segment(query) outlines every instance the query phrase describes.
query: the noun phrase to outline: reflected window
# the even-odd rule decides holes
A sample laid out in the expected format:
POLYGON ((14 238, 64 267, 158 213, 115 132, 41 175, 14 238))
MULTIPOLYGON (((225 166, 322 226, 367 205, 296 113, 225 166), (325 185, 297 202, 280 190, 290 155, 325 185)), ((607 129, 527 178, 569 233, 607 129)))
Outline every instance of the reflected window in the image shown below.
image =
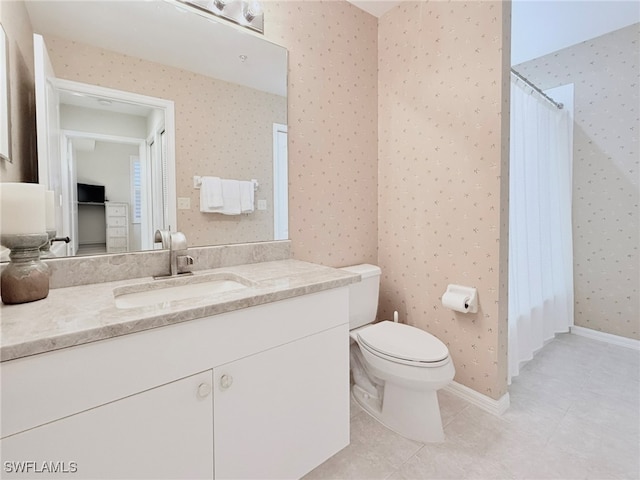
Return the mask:
POLYGON ((141 163, 139 157, 135 156, 131 156, 131 199, 132 203, 131 207, 132 223, 137 224, 141 224, 142 214, 142 182, 141 163))

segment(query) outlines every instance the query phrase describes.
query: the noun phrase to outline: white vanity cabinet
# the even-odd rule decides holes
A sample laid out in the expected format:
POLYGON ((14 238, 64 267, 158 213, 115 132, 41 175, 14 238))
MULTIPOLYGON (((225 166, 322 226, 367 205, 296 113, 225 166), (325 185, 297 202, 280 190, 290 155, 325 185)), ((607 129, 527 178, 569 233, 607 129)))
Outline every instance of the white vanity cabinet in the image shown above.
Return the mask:
MULTIPOLYGON (((10 361, 0 364, 2 412, 0 451, 2 463, 23 461, 76 462, 78 473, 67 475, 71 478, 218 478, 300 478, 349 443, 348 288, 343 287, 298 297, 10 361)), ((16 474, 15 478, 46 478, 41 474, 16 474)), ((4 469, 3 478, 13 478, 4 469)))
POLYGON ((175 478, 213 478, 213 445, 212 430, 213 420, 212 371, 202 373, 142 392, 35 428, 2 440, 3 478, 72 478, 95 479, 117 478, 146 479, 175 478), (34 461, 34 465, 28 466, 23 462, 34 461), (15 471, 28 468, 24 474, 15 471), (50 472, 55 469, 56 473, 37 473, 50 472))
MULTIPOLYGON (((316 466, 325 461, 327 452, 317 446, 333 443, 337 432, 342 431, 349 421, 348 409, 344 408, 343 389, 349 378, 339 372, 344 366, 344 353, 340 345, 349 344, 343 328, 336 328, 224 365, 214 369, 214 419, 215 477, 243 479, 285 479, 298 478, 307 473, 310 465, 316 466)), ((336 451, 343 447, 335 444, 336 451)))

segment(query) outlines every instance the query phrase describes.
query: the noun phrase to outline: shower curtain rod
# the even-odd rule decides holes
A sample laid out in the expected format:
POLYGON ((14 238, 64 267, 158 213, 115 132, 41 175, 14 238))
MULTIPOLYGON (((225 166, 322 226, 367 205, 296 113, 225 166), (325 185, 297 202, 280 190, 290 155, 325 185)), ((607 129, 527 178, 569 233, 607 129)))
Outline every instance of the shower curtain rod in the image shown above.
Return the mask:
POLYGON ((543 92, 543 91, 517 71, 511 67, 511 73, 541 95, 547 100, 559 109, 563 109, 564 105, 561 103, 555 101, 550 97, 543 92))

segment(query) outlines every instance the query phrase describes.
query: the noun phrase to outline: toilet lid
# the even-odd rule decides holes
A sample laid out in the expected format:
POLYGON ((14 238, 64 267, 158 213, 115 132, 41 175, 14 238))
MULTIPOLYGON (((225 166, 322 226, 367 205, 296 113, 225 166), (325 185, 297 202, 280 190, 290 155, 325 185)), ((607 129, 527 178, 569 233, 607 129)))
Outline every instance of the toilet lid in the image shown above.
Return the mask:
POLYGON ((447 346, 434 336, 418 328, 404 324, 384 321, 362 329, 357 332, 359 340, 370 349, 395 358, 416 362, 440 362, 449 356, 447 346))

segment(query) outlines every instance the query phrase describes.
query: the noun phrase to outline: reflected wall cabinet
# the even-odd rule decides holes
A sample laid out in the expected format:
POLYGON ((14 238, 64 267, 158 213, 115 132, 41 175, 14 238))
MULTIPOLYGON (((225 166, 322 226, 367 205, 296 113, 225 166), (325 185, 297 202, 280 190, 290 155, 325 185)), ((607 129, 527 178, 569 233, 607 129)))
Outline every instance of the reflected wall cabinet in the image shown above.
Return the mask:
POLYGON ((105 202, 105 209, 106 233, 106 247, 107 253, 121 253, 129 251, 129 206, 127 203, 105 202))

